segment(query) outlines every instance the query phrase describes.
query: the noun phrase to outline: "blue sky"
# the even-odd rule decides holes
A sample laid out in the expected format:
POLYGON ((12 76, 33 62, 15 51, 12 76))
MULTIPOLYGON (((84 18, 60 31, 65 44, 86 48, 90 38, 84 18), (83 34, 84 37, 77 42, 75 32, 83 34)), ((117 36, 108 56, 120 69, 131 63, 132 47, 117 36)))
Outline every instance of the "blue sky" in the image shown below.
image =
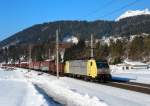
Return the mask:
POLYGON ((20 31, 33 25, 42 23, 47 22, 59 20, 86 20, 90 21, 97 20, 113 20, 115 19, 124 12, 128 10, 133 10, 140 9, 142 10, 146 8, 150 9, 150 0, 138 0, 135 4, 128 6, 125 5, 127 5, 137 0, 0 0, 0 40, 2 40, 10 36, 15 33, 20 31), (120 8, 124 7, 124 5, 126 8, 120 10, 120 8))

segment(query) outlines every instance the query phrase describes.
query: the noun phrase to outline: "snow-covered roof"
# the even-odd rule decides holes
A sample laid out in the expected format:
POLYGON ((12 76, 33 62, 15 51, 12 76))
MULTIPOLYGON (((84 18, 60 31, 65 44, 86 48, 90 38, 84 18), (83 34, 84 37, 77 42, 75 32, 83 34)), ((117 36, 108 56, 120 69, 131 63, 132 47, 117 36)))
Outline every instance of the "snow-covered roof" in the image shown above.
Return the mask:
POLYGON ((131 65, 141 65, 139 66, 143 65, 147 65, 147 64, 137 61, 133 61, 125 60, 124 63, 131 65))
POLYGON ((65 37, 63 40, 63 42, 72 43, 77 44, 79 41, 77 37, 73 36, 67 36, 69 37, 65 37))
POLYGON ((150 15, 150 11, 147 9, 143 10, 131 10, 127 11, 117 18, 116 21, 118 21, 125 18, 130 17, 141 15, 150 15))
POLYGON ((124 63, 119 63, 121 64, 117 64, 117 66, 125 66, 129 64, 124 63))
POLYGON ((55 59, 46 59, 48 60, 44 60, 47 61, 53 61, 55 59))
POLYGON ((30 63, 28 62, 20 62, 23 63, 30 63))
POLYGON ((150 65, 150 61, 146 63, 148 64, 149 65, 150 65))

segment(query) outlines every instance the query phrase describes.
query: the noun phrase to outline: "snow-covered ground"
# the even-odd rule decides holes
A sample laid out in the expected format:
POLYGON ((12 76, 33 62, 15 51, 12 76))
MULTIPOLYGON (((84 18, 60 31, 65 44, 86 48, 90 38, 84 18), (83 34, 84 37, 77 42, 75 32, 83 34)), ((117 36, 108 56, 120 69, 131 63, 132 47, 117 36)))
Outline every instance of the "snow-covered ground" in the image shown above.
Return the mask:
POLYGON ((60 105, 73 106, 107 106, 107 104, 95 97, 91 97, 87 95, 82 95, 79 93, 72 91, 66 83, 63 82, 65 81, 58 80, 55 76, 47 75, 49 74, 44 74, 40 72, 36 72, 34 71, 28 72, 28 70, 24 69, 17 69, 13 71, 3 71, 1 68, 0 73, 0 86, 1 90, 0 91, 0 95, 2 95, 0 98, 0 106, 56 106, 62 104, 60 105), (49 97, 53 98, 51 100, 46 98, 44 94, 49 95, 49 97), (13 98, 10 102, 7 101, 10 99, 13 98), (59 102, 61 104, 56 103, 55 101, 59 102), (44 92, 43 94, 40 92, 44 92))
POLYGON ((33 71, 28 72, 28 70, 22 69, 18 69, 14 71, 4 72, 2 70, 2 74, 0 71, 0 78, 1 78, 0 82, 1 92, 0 90, 0 95, 4 95, 0 97, 0 105, 6 103, 6 105, 2 105, 3 106, 17 106, 19 103, 19 106, 47 106, 48 104, 48 100, 44 100, 46 99, 38 92, 37 88, 42 89, 44 92, 55 100, 64 105, 71 106, 149 106, 150 102, 150 95, 148 95, 140 93, 112 87, 93 83, 70 78, 66 77, 61 77, 58 79, 54 76, 33 71), (11 100, 9 103, 7 102, 10 98, 14 98, 14 100, 11 100), (14 105, 12 105, 8 104, 10 103, 14 105), (8 86, 4 86, 4 84, 6 85, 8 86), (36 85, 36 87, 34 86, 32 85, 36 85), (38 101, 39 103, 36 102, 38 101))
MULTIPOLYGON (((149 101, 150 95, 148 95, 136 92, 130 91, 112 87, 107 86, 98 84, 90 83, 92 82, 87 82, 79 80, 66 77, 61 77, 58 81, 55 77, 51 76, 49 77, 51 81, 50 82, 47 78, 46 80, 48 81, 47 84, 41 84, 40 87, 44 89, 49 95, 55 98, 60 102, 64 104, 71 105, 80 105, 78 104, 85 106, 94 106, 99 105, 97 106, 102 106, 107 104, 109 106, 149 106, 150 100, 149 101), (99 103, 100 101, 100 105, 99 103)), ((34 72, 30 72, 29 76, 33 76, 34 72)), ((36 81, 38 78, 37 76, 37 78, 36 81)))
POLYGON ((150 68, 148 69, 137 69, 123 70, 120 69, 116 66, 112 66, 114 65, 110 66, 111 71, 112 69, 112 74, 114 78, 124 78, 128 79, 132 82, 137 82, 141 83, 150 84, 150 68))
POLYGON ((47 74, 43 74, 33 71, 30 72, 26 73, 25 75, 28 79, 28 80, 32 82, 45 91, 49 96, 53 97, 54 100, 57 101, 62 104, 68 106, 109 106, 106 103, 98 99, 97 97, 93 96, 89 96, 87 95, 88 93, 84 95, 80 94, 80 93, 73 90, 74 89, 69 87, 71 86, 63 80, 62 81, 63 77, 59 79, 58 79, 54 76, 49 75, 47 74))
POLYGON ((47 95, 42 92, 41 90, 37 90, 35 86, 30 82, 24 78, 24 73, 20 71, 16 70, 17 71, 4 71, 0 69, 0 106, 52 106, 52 105, 56 106, 60 106, 61 105, 57 103, 50 98, 48 99, 47 95))

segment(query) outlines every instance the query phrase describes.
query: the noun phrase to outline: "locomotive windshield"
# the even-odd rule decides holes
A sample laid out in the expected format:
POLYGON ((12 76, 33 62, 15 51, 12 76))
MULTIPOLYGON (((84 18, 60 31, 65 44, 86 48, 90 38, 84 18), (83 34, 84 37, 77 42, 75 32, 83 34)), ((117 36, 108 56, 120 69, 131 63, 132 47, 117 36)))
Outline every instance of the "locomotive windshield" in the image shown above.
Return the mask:
POLYGON ((100 62, 96 62, 97 68, 109 68, 109 67, 108 63, 100 62))

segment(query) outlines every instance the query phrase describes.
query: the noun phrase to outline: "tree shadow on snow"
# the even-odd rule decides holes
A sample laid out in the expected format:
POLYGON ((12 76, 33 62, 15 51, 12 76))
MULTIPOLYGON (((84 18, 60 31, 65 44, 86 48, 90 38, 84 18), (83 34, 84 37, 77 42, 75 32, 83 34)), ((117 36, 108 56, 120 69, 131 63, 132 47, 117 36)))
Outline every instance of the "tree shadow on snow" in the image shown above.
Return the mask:
POLYGON ((48 105, 49 106, 63 106, 63 105, 59 103, 54 100, 53 99, 53 98, 48 96, 43 89, 42 89, 36 85, 34 84, 35 87, 39 93, 43 95, 43 97, 46 101, 48 105))

